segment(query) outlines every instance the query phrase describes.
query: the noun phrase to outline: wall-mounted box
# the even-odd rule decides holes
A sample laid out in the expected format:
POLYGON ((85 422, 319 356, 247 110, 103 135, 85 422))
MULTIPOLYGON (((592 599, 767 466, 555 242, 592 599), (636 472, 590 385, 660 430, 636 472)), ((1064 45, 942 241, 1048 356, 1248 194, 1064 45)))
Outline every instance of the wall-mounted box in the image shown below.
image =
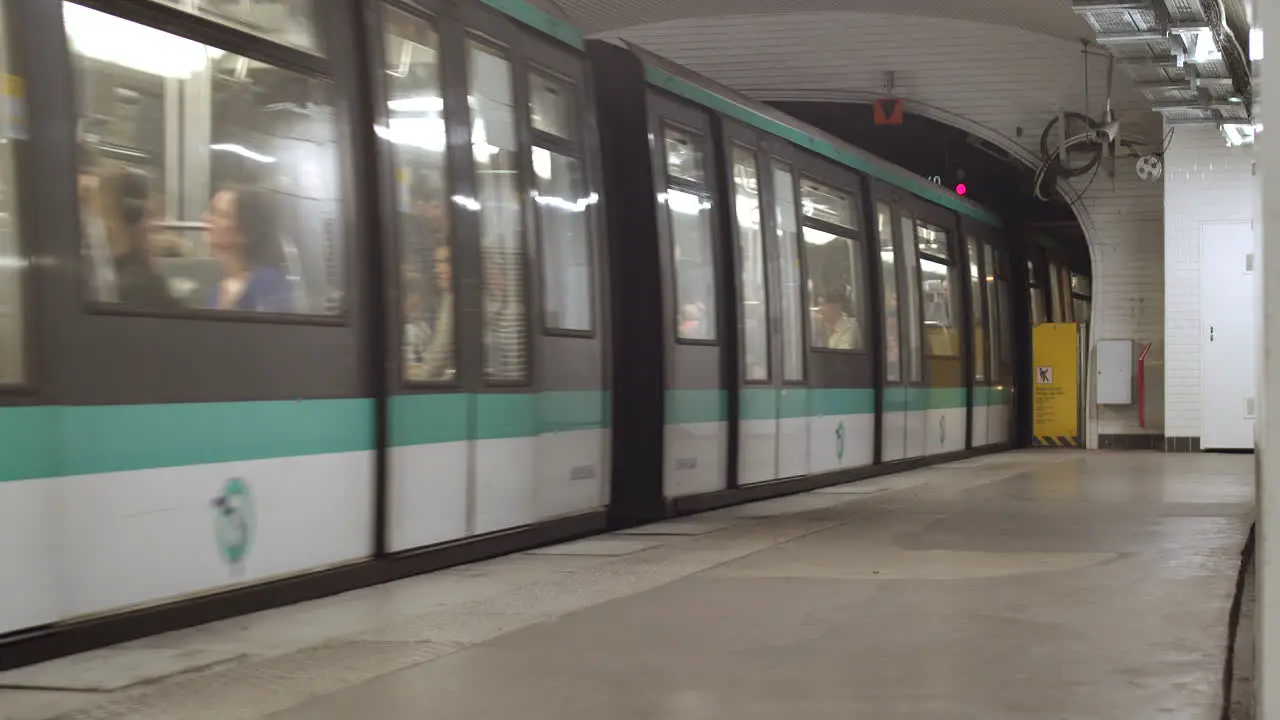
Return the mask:
POLYGON ((1096 391, 1097 403, 1101 405, 1133 405, 1133 393, 1134 343, 1130 340, 1098 340, 1097 345, 1096 378, 1096 391))

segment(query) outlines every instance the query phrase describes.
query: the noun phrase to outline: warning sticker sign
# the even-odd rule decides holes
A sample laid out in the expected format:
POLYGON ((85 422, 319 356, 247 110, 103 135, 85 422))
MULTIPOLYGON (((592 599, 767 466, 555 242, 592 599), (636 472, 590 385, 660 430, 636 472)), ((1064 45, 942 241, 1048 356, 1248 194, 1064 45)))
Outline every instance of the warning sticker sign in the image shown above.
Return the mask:
POLYGON ((1042 385, 1053 385, 1053 368, 1050 366, 1037 366, 1036 383, 1042 385))

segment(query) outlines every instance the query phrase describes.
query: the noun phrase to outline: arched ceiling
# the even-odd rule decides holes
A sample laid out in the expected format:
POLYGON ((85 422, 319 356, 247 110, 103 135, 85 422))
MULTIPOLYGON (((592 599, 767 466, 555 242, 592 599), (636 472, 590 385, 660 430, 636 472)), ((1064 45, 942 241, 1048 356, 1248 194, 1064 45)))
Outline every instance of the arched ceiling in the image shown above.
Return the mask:
POLYGON ((630 27, 686 18, 726 16, 781 14, 823 11, 845 11, 954 19, 1009 26, 1054 37, 1076 40, 1094 37, 1091 28, 1072 8, 1071 0, 534 0, 537 4, 565 18, 586 34, 607 34, 630 27))

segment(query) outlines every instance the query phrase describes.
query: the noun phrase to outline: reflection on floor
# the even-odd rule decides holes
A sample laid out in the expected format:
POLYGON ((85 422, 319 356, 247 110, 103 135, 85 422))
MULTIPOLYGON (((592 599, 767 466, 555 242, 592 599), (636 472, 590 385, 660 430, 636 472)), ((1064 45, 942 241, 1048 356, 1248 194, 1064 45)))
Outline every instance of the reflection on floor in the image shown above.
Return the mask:
POLYGON ((724 511, 502 559, 172 634, 0 675, 0 697, 0 717, 25 720, 50 717, 316 720, 454 718, 721 720, 752 718, 1209 718, 1218 712, 1228 612, 1252 505, 1252 460, 1248 457, 1046 450, 1003 454, 724 511))

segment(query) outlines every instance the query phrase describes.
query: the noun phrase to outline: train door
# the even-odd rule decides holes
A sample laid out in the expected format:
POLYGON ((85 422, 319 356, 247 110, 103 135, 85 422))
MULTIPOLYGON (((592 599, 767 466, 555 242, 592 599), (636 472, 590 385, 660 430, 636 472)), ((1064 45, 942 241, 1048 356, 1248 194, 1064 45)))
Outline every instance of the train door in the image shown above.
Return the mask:
POLYGON ((929 396, 923 351, 922 299, 920 265, 916 247, 917 205, 901 200, 897 205, 896 243, 899 262, 899 302, 902 308, 903 370, 899 401, 890 407, 901 408, 904 435, 903 458, 922 458, 926 453, 926 427, 929 396))
POLYGON ((771 200, 770 213, 772 224, 771 243, 774 262, 778 330, 772 337, 775 366, 781 370, 775 378, 773 411, 777 426, 778 460, 773 475, 775 479, 801 476, 808 473, 809 416, 804 324, 803 275, 800 253, 800 203, 798 199, 800 176, 794 162, 771 153, 768 164, 767 195, 771 200))
POLYGON ((778 327, 775 298, 775 242, 765 242, 765 227, 772 227, 775 220, 766 220, 761 172, 765 164, 759 150, 759 141, 755 134, 726 122, 725 135, 734 206, 732 212, 735 246, 735 264, 738 280, 738 314, 739 338, 737 424, 737 485, 768 481, 777 477, 779 449, 776 397, 779 388, 774 334, 771 329, 778 327))
POLYGON ((912 401, 908 431, 908 452, 910 456, 939 454, 964 450, 967 436, 968 381, 965 377, 966 362, 963 356, 967 322, 963 310, 961 287, 964 281, 961 271, 963 255, 957 232, 956 215, 937 206, 919 202, 903 206, 915 214, 909 223, 905 214, 902 222, 904 254, 910 258, 908 269, 917 281, 908 283, 912 290, 919 293, 919 321, 924 385, 912 401))
POLYGON ((988 322, 983 289, 984 267, 983 249, 985 245, 979 238, 971 224, 966 222, 964 242, 968 305, 971 320, 970 371, 969 447, 980 447, 988 444, 988 399, 991 383, 988 322))
POLYGON ((872 200, 879 260, 880 288, 883 312, 881 393, 880 408, 881 423, 880 436, 880 458, 882 462, 898 461, 906 458, 909 379, 910 373, 904 348, 909 344, 906 337, 905 319, 908 313, 908 299, 902 291, 905 287, 896 219, 891 196, 885 188, 875 187, 871 196, 872 200))
POLYGON ((387 309, 392 396, 388 404, 388 546, 393 552, 512 528, 603 507, 607 488, 603 341, 599 332, 594 243, 597 225, 590 146, 591 114, 581 59, 520 36, 504 18, 460 8, 447 16, 408 12, 385 6, 378 40, 384 73, 387 194, 395 241, 385 262, 398 293, 387 309), (470 147, 459 153, 445 139, 451 134, 470 138, 470 147))
POLYGON ((721 234, 715 200, 719 197, 709 115, 655 93, 649 93, 651 147, 663 271, 664 357, 664 493, 670 497, 704 493, 727 488, 728 405, 723 374, 724 323, 717 269, 721 234))

